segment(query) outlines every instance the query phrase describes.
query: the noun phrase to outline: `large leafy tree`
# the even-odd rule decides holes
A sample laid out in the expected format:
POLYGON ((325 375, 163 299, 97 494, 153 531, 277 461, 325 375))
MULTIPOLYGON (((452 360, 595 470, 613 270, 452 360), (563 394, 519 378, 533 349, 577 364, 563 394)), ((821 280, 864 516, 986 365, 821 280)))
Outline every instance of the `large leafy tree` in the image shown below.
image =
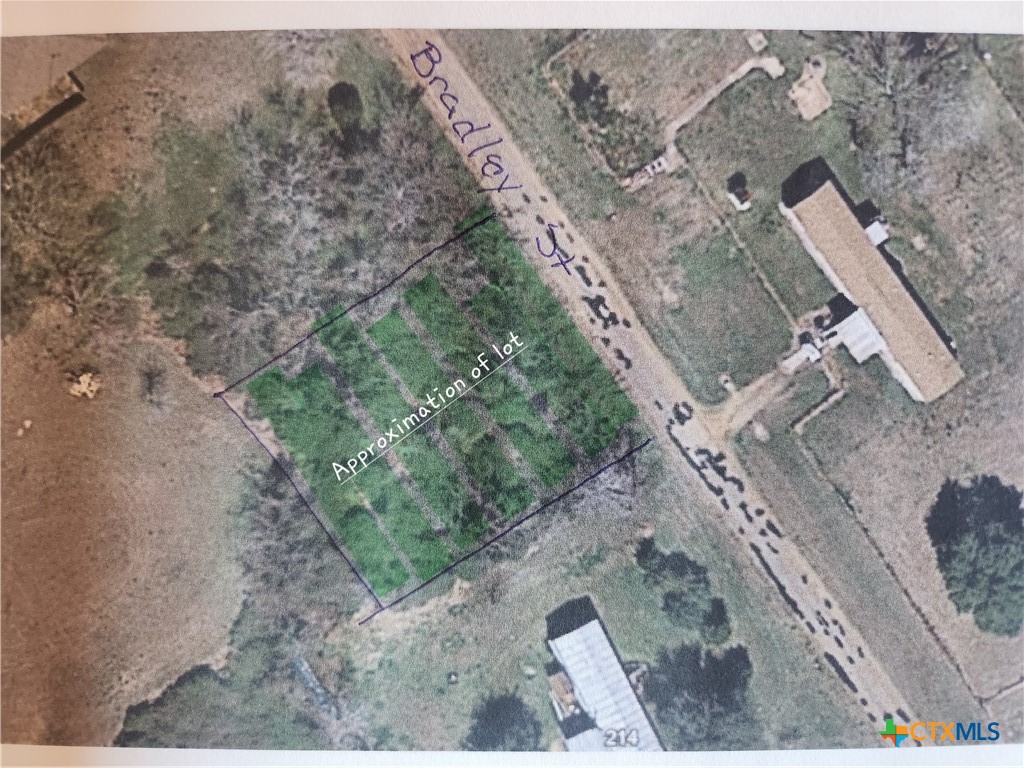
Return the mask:
POLYGON ((746 694, 753 667, 744 646, 735 646, 717 654, 705 651, 698 645, 684 644, 673 650, 663 650, 651 672, 645 688, 645 696, 654 707, 655 715, 663 735, 672 747, 679 750, 752 748, 756 746, 757 734, 756 723, 749 710, 746 694))
POLYGON ((952 480, 945 481, 926 520, 926 525, 951 599, 959 612, 971 612, 979 628, 987 632, 1010 636, 1018 634, 1024 622, 1024 512, 1021 505, 1022 492, 1013 486, 1004 485, 995 475, 977 476, 964 485, 952 480))
POLYGON ((645 582, 652 587, 658 586, 668 588, 662 597, 662 609, 673 623, 682 628, 698 632, 702 640, 711 645, 721 644, 729 639, 731 628, 724 600, 713 596, 708 572, 706 568, 680 551, 664 553, 657 548, 652 539, 648 537, 639 542, 635 554, 637 562, 644 571, 645 582))
POLYGON ((473 723, 463 743, 463 747, 468 750, 487 751, 534 751, 540 748, 541 725, 534 710, 530 707, 515 693, 505 693, 491 696, 481 702, 473 711, 473 723))

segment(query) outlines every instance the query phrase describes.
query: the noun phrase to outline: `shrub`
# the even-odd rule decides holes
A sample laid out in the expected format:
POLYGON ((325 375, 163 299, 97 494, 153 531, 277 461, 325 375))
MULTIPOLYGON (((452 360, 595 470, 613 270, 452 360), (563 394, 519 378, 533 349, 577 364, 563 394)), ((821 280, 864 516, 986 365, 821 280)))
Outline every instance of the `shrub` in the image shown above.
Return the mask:
POLYGON ((513 693, 506 693, 492 696, 481 702, 473 711, 473 723, 462 745, 464 749, 479 751, 535 751, 540 747, 541 725, 534 710, 527 705, 519 696, 513 693))

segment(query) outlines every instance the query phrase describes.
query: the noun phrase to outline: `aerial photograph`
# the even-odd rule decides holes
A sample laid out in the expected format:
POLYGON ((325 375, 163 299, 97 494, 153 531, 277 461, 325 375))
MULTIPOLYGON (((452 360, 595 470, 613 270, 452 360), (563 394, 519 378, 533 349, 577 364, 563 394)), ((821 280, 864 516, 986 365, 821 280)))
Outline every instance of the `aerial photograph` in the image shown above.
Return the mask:
POLYGON ((292 29, 14 36, 2 38, 0 521, 1 734, 4 745, 381 752, 686 752, 974 748, 979 756, 1024 740, 1024 33, 610 28, 451 29, 292 29))

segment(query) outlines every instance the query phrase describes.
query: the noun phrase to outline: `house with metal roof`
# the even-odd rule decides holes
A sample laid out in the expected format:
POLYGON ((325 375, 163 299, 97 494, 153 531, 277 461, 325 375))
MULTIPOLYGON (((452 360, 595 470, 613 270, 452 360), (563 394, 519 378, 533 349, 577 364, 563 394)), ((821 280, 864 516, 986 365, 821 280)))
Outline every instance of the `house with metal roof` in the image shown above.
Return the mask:
POLYGON ((619 656, 590 598, 585 596, 567 602, 547 616, 548 644, 557 663, 549 671, 549 686, 552 703, 568 751, 663 751, 662 746, 647 713, 636 694, 619 656))
POLYGON ((783 184, 780 210, 811 257, 840 294, 856 310, 843 325, 833 328, 833 343, 844 343, 859 363, 876 354, 915 401, 930 402, 944 395, 965 377, 957 361, 955 345, 912 284, 901 263, 885 246, 889 234, 880 211, 868 200, 856 206, 823 158, 818 157, 798 167, 783 184))

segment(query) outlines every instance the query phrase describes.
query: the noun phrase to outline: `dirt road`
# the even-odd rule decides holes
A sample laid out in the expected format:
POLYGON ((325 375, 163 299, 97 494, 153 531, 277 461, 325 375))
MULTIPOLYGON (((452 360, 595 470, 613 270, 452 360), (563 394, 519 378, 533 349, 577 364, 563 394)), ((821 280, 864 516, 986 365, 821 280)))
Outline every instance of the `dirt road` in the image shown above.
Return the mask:
MULTIPOLYGON (((707 494, 721 513, 713 520, 723 533, 735 534, 743 541, 757 569, 771 580, 818 650, 864 709, 865 716, 875 724, 888 715, 912 723, 913 713, 852 622, 846 617, 801 552, 784 533, 765 502, 745 476, 728 442, 718 446, 705 426, 703 411, 641 324, 605 260, 609 257, 590 245, 570 221, 550 189, 545 185, 494 110, 437 31, 395 31, 384 32, 404 76, 424 89, 423 101, 475 176, 481 180, 479 159, 467 157, 467 147, 452 128, 452 121, 469 120, 476 125, 491 124, 490 136, 501 136, 501 163, 519 189, 489 192, 492 203, 541 276, 639 407, 642 417, 663 443, 665 456, 689 487, 707 494), (585 276, 550 268, 536 251, 533 238, 543 235, 547 224, 558 224, 559 239, 577 259, 572 266, 583 266, 585 276), (409 57, 425 48, 429 40, 443 55, 428 78, 421 78, 409 57), (440 100, 442 82, 429 80, 435 76, 443 79, 447 92, 457 97, 440 100), (601 320, 592 307, 602 304, 601 320)), ((492 180, 482 179, 482 187, 493 187, 492 180)))

